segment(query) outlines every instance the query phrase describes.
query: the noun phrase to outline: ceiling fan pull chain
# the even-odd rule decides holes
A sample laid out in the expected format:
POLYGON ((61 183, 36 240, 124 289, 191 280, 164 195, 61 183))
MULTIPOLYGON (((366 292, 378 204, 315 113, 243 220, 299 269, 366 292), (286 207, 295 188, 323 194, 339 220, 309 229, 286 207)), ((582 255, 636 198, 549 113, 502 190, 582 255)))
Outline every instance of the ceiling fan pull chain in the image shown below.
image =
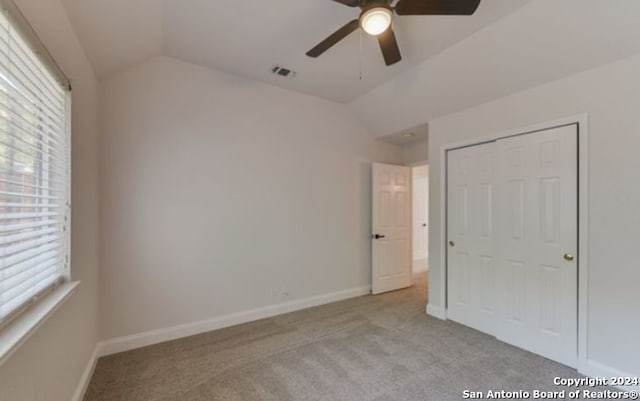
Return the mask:
POLYGON ((363 50, 363 34, 361 29, 359 32, 359 80, 361 81, 363 78, 363 72, 362 74, 363 64, 362 56, 363 50))

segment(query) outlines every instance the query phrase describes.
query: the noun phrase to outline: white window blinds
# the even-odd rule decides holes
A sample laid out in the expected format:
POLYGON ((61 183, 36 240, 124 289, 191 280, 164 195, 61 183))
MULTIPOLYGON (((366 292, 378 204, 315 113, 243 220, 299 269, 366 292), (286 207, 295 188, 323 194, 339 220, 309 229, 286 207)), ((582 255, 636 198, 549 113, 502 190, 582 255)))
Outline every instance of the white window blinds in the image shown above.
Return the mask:
POLYGON ((65 278, 68 263, 69 233, 68 228, 70 167, 69 118, 69 93, 22 37, 6 14, 2 12, 0 16, 0 325, 65 278))

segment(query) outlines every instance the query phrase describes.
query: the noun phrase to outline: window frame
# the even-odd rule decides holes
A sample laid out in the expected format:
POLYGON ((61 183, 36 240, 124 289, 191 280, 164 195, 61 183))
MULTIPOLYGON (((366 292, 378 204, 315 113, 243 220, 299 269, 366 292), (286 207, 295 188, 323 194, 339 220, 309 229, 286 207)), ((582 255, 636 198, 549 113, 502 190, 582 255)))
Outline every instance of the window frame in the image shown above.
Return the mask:
POLYGON ((16 33, 23 40, 33 53, 38 61, 38 67, 46 69, 63 89, 64 103, 64 134, 65 145, 62 156, 64 160, 60 164, 64 169, 63 187, 62 191, 64 199, 59 202, 63 208, 63 230, 61 234, 61 250, 65 253, 60 268, 60 276, 52 283, 36 293, 21 306, 12 311, 0 321, 0 366, 18 346, 24 342, 75 290, 80 282, 71 282, 71 195, 72 177, 71 173, 72 123, 72 93, 70 81, 56 62, 18 7, 12 0, 0 0, 0 10, 16 33))

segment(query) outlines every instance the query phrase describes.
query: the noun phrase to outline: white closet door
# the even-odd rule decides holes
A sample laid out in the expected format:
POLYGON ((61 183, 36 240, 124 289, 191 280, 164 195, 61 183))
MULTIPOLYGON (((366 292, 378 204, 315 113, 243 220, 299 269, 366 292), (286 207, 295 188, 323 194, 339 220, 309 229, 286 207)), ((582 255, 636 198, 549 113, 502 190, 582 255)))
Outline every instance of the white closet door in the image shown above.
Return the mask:
POLYGON ((412 230, 412 212, 411 208, 412 200, 411 186, 412 180, 411 168, 402 166, 374 163, 373 168, 372 205, 372 226, 373 230, 372 241, 372 293, 376 294, 408 287, 411 285, 412 256, 411 234, 412 230))
POLYGON ((573 125, 500 140, 496 143, 496 208, 497 280, 499 291, 499 317, 497 323, 497 337, 504 341, 570 366, 576 366, 577 353, 577 262, 574 258, 577 252, 577 127, 573 125))
POLYGON ((495 334, 495 320, 494 235, 493 178, 494 170, 493 163, 494 143, 490 143, 448 151, 448 251, 447 255, 448 265, 447 281, 448 285, 448 318, 486 333, 495 334))

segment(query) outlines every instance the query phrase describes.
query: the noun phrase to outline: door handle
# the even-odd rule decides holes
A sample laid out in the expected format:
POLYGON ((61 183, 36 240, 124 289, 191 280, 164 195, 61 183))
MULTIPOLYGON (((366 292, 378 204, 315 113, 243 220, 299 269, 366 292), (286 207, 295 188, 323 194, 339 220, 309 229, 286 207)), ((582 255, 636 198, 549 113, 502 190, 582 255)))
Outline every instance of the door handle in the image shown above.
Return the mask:
POLYGON ((423 227, 427 227, 427 224, 425 223, 422 224, 423 227))
POLYGON ((449 245, 450 247, 454 247, 455 245, 454 241, 449 241, 449 245))
POLYGON ((564 259, 569 262, 572 262, 574 259, 574 255, 570 254, 571 253, 567 253, 565 254, 564 255, 564 259))
POLYGON ((385 235, 376 234, 372 237, 375 239, 380 239, 385 238, 385 235))

